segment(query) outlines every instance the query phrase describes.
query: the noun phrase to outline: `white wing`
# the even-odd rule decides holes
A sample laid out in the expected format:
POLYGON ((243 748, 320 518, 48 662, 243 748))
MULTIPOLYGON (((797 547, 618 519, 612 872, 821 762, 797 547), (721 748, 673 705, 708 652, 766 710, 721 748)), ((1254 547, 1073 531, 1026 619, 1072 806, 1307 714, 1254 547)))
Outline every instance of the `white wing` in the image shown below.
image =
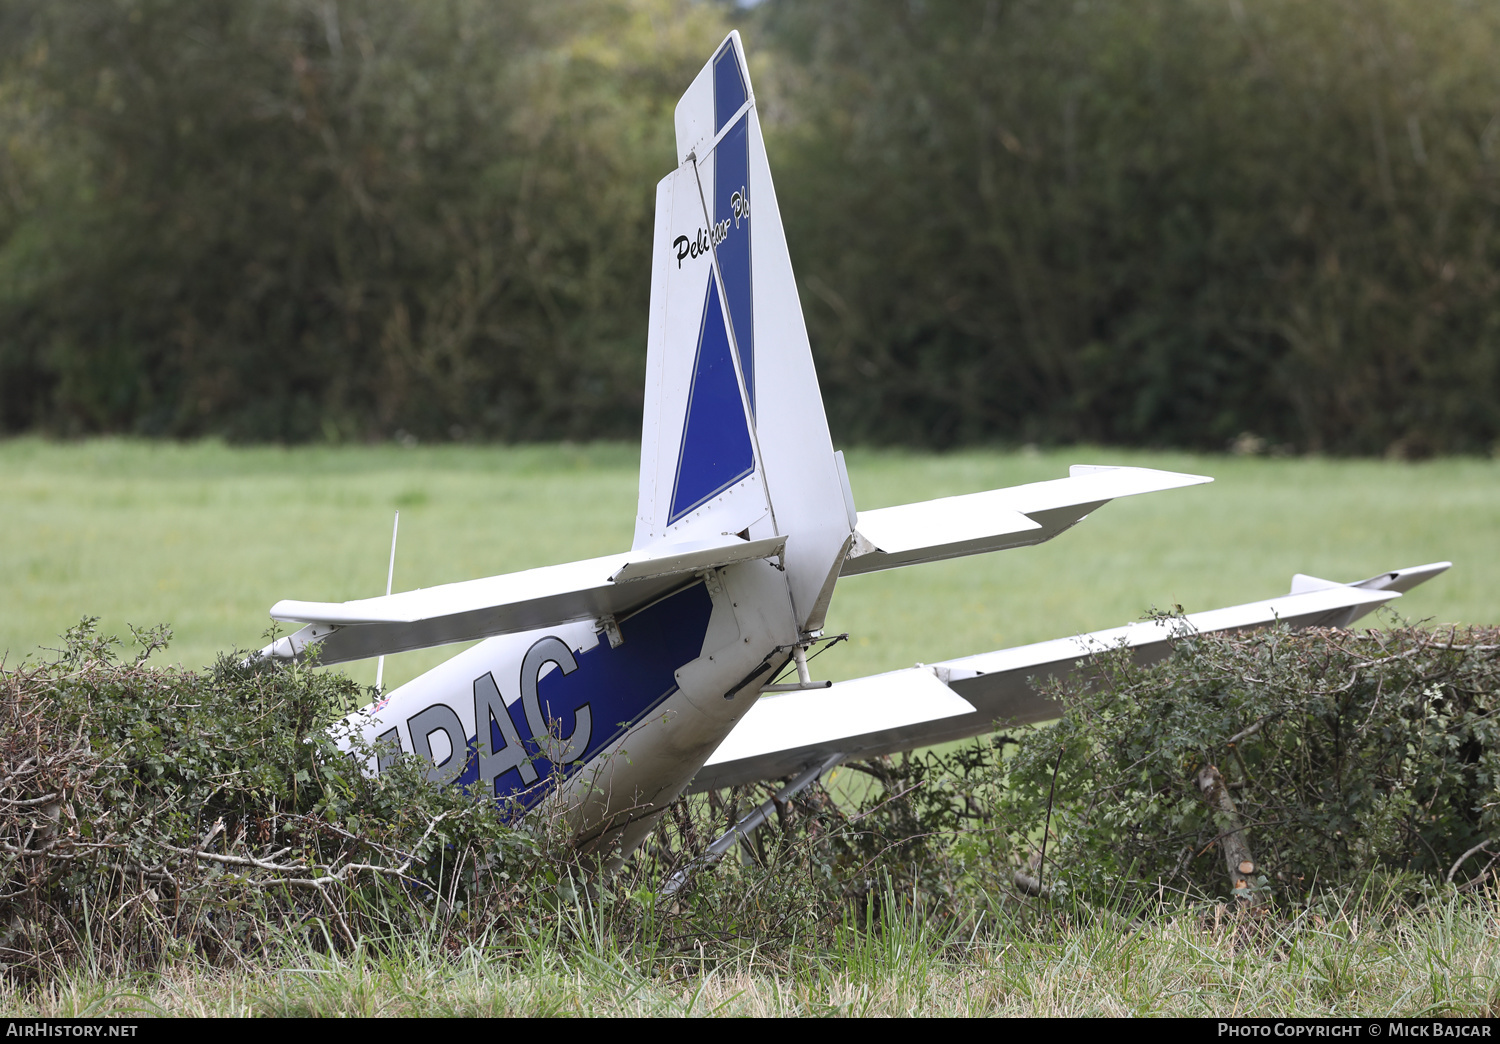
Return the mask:
POLYGON ((1350 585, 1297 575, 1291 595, 1189 615, 1182 621, 1145 621, 1099 632, 981 654, 835 684, 828 688, 764 697, 750 710, 696 776, 691 789, 698 791, 790 775, 839 754, 844 759, 874 756, 971 737, 1004 725, 1028 724, 1058 717, 1059 707, 1041 695, 1032 682, 1067 675, 1095 653, 1124 646, 1147 664, 1166 655, 1176 626, 1200 633, 1251 629, 1279 621, 1294 626, 1344 626, 1450 567, 1446 562, 1391 571, 1350 585))

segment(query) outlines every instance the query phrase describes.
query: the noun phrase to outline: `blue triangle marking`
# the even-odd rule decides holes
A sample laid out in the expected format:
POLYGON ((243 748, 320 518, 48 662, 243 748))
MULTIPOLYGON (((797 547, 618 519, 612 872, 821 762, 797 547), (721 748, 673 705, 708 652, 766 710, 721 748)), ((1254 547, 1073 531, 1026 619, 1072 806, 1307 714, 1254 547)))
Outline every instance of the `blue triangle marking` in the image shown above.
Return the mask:
POLYGON ((680 446, 668 524, 672 524, 754 471, 754 454, 723 313, 713 274, 710 273, 680 446))

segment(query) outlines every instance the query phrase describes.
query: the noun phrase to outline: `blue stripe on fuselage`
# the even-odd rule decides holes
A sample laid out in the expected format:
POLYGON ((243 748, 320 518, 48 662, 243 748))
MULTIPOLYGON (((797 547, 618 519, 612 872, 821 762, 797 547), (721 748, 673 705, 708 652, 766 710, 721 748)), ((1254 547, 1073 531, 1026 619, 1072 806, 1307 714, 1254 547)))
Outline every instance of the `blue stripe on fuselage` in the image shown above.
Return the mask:
MULTIPOLYGON (((703 583, 697 583, 631 616, 619 625, 624 642, 614 649, 604 640, 592 649, 576 655, 577 669, 567 674, 555 668, 539 680, 537 692, 542 706, 550 710, 564 738, 576 724, 576 710, 587 704, 592 725, 588 747, 580 759, 562 767, 562 776, 570 776, 676 692, 675 670, 700 656, 713 604, 703 583)), ((540 779, 527 787, 515 768, 496 776, 493 787, 496 799, 513 799, 523 808, 533 807, 557 782, 558 768, 542 755, 530 731, 521 699, 506 708, 540 779)), ((478 785, 477 736, 468 741, 468 761, 456 784, 470 789, 478 785)), ((502 750, 507 743, 494 722, 480 722, 489 725, 491 750, 502 750)))

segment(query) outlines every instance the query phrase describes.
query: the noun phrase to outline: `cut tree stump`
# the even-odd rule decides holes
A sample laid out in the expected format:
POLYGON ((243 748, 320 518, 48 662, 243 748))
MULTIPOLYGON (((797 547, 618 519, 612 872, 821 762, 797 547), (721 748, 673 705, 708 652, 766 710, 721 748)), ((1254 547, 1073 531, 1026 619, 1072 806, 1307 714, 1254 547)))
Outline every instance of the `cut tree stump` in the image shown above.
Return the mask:
POLYGON ((1202 798, 1217 814, 1217 818, 1225 829, 1218 838, 1221 845, 1235 898, 1253 904, 1259 901, 1252 879, 1256 871, 1256 865, 1244 831, 1244 827, 1232 798, 1218 769, 1212 765, 1207 765, 1198 773, 1196 781, 1202 798))

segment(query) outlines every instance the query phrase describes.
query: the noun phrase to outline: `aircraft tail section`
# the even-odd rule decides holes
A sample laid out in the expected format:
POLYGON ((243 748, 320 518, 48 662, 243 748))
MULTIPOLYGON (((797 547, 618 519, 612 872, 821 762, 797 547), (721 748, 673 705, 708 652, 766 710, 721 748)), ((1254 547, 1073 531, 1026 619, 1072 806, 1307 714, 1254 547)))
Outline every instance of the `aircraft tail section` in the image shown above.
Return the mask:
POLYGON ((853 512, 832 446, 740 39, 731 32, 680 100, 676 115, 679 167, 658 185, 639 500, 634 548, 738 534, 752 540, 788 533, 786 562, 793 603, 803 630, 818 630, 853 528, 853 512))

